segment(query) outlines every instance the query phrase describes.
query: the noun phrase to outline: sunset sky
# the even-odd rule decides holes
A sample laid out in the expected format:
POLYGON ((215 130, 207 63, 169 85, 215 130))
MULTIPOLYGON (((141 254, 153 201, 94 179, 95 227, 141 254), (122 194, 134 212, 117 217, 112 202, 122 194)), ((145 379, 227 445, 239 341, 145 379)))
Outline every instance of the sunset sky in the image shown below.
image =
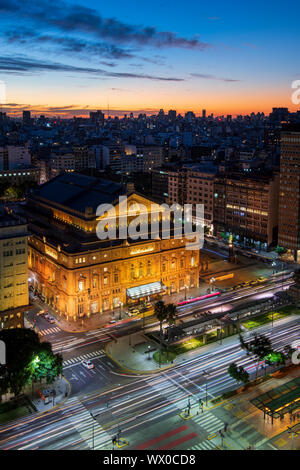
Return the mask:
POLYGON ((0 0, 0 80, 6 83, 6 104, 2 104, 2 109, 15 114, 25 109, 31 109, 33 114, 47 113, 69 117, 75 115, 88 115, 90 110, 101 109, 107 113, 108 104, 112 113, 123 114, 131 111, 153 113, 160 109, 175 109, 182 113, 189 110, 199 113, 204 108, 215 114, 241 114, 262 111, 268 114, 273 106, 287 106, 292 112, 300 108, 291 103, 291 83, 300 77, 300 63, 299 59, 300 33, 299 22, 300 4, 294 0, 286 2, 276 0, 230 1, 218 0, 209 3, 198 0, 116 0, 112 2, 86 0, 68 1, 48 0, 0 0))

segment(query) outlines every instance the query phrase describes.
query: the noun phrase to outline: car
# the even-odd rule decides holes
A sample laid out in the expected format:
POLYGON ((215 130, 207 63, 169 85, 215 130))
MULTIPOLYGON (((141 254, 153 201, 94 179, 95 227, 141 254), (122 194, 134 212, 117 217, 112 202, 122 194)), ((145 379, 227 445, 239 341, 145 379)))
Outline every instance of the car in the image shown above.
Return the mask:
POLYGON ((55 323, 55 318, 47 314, 45 314, 44 317, 47 321, 51 324, 55 323))
POLYGON ((108 323, 113 324, 117 323, 116 322, 116 320, 112 320, 108 323))
POLYGON ((39 316, 43 316, 45 314, 45 310, 41 310, 36 314, 39 316))
POLYGON ((90 369, 94 369, 95 365, 89 360, 83 360, 82 363, 83 366, 90 370, 90 369))
POLYGON ((137 309, 135 309, 131 311, 132 315, 137 315, 141 312, 137 309))

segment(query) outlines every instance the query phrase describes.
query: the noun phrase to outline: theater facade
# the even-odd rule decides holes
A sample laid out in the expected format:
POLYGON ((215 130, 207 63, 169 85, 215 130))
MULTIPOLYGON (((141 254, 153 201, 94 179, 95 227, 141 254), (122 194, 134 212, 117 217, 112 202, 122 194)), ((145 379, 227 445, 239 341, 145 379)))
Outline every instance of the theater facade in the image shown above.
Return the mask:
MULTIPOLYGON (((161 237, 133 240, 129 238, 100 240, 96 234, 97 225, 101 217, 97 216, 97 207, 101 204, 112 204, 119 213, 119 197, 127 193, 121 185, 102 179, 69 173, 60 176, 41 186, 30 196, 25 211, 28 219, 30 235, 28 242, 29 248, 29 278, 32 286, 58 313, 69 321, 74 321, 94 315, 100 315, 107 311, 124 308, 129 304, 158 299, 160 295, 176 293, 199 285, 199 249, 187 250, 185 237, 165 239, 161 237)), ((127 223, 134 219, 140 207, 149 208, 153 202, 131 190, 127 195, 127 223)), ((164 214, 158 213, 161 222, 164 214)))

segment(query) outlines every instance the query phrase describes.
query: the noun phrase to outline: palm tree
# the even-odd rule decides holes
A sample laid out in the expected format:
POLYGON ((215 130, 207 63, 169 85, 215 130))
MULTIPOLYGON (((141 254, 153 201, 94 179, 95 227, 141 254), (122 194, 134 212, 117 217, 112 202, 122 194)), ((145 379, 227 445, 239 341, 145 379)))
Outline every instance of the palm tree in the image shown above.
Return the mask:
POLYGON ((167 321, 169 326, 171 326, 175 324, 178 317, 177 306, 174 304, 168 304, 166 307, 167 317, 167 321))
POLYGON ((162 301, 157 301, 154 307, 154 314, 159 322, 160 324, 160 349, 159 366, 161 366, 162 343, 162 325, 165 320, 167 320, 168 316, 168 312, 164 302, 162 301))
MULTIPOLYGON (((178 317, 177 305, 170 303, 172 304, 168 304, 166 307, 167 318, 166 318, 168 325, 168 345, 169 347, 170 335, 171 327, 176 324, 176 321, 178 317)), ((167 347, 167 356, 169 352, 167 347)))
POLYGON ((300 284, 300 269, 299 269, 295 271, 293 277, 293 279, 298 287, 300 284))
POLYGON ((246 343, 243 338, 240 334, 240 342, 242 349, 246 350, 248 355, 253 355, 256 359, 256 379, 257 381, 259 361, 264 359, 266 356, 272 352, 272 346, 270 341, 267 337, 263 335, 259 335, 255 333, 252 337, 251 342, 246 343))

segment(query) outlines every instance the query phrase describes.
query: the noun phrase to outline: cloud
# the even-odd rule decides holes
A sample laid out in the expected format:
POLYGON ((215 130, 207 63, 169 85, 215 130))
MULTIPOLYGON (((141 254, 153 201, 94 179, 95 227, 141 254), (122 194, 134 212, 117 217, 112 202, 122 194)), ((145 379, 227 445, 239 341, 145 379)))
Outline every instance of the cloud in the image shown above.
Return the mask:
POLYGON ((219 77, 215 75, 208 74, 192 73, 191 72, 190 76, 197 78, 208 80, 214 80, 226 82, 239 82, 242 80, 237 79, 233 79, 229 78, 219 77))
POLYGON ((0 70, 6 73, 23 74, 28 72, 31 73, 37 73, 46 71, 61 72, 70 72, 90 74, 96 77, 125 78, 134 78, 151 80, 181 82, 185 80, 183 78, 171 77, 165 77, 147 74, 143 74, 120 72, 113 72, 98 68, 82 67, 52 62, 40 61, 35 59, 31 59, 23 57, 15 57, 15 58, 4 56, 0 56, 0 70))
POLYGON ((244 46, 249 48, 256 49, 257 47, 257 46, 251 43, 243 43, 244 46))
POLYGON ((54 47, 61 52, 75 54, 73 53, 83 54, 86 59, 86 54, 111 59, 130 59, 135 58, 135 54, 128 49, 121 48, 113 44, 109 44, 104 42, 93 42, 71 37, 62 37, 49 34, 41 34, 28 30, 23 30, 22 32, 16 31, 7 31, 4 38, 7 38, 7 42, 11 44, 16 44, 32 46, 37 46, 40 48, 45 44, 49 49, 49 45, 54 47))
MULTIPOLYGON (((88 117, 90 112, 95 111, 100 107, 94 108, 88 106, 82 107, 78 105, 74 104, 66 106, 57 106, 57 107, 45 105, 34 105, 11 103, 9 104, 3 105, 3 109, 9 114, 16 116, 21 116, 24 109, 25 110, 30 110, 33 116, 37 115, 42 114, 49 116, 59 116, 63 118, 72 118, 73 116, 77 116, 88 117)), ((109 113, 112 116, 122 116, 125 114, 129 114, 133 109, 110 109, 109 113)), ((143 114, 151 115, 153 114, 157 114, 159 110, 150 108, 134 110, 134 115, 143 114)), ((102 108, 104 113, 106 113, 106 109, 102 108)))
POLYGON ((187 38, 170 31, 161 31, 153 26, 134 25, 122 22, 115 18, 103 18, 101 14, 96 10, 85 6, 51 0, 40 2, 36 0, 12 0, 8 3, 7 0, 0 0, 0 13, 15 17, 17 15, 28 20, 34 20, 37 26, 46 25, 63 32, 81 33, 85 35, 89 34, 95 37, 110 41, 115 44, 130 44, 156 47, 181 48, 204 50, 211 46, 208 43, 202 42, 197 38, 187 38))

